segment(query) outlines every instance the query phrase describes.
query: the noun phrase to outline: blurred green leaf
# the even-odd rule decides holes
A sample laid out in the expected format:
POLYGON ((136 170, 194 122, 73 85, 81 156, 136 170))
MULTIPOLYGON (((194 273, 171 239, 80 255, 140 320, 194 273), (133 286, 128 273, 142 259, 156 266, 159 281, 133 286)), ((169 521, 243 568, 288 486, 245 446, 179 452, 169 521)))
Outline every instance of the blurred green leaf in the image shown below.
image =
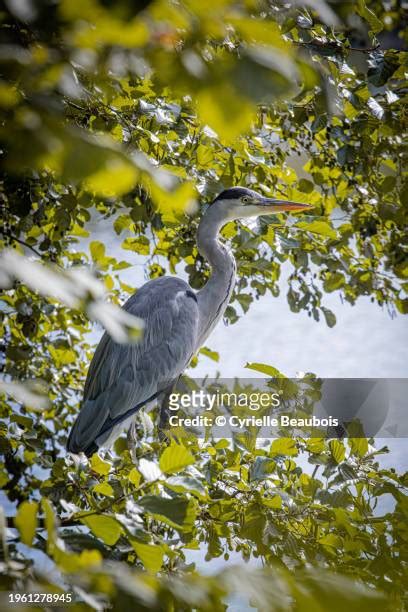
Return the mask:
POLYGON ((24 545, 30 546, 32 545, 38 525, 37 512, 38 514, 38 503, 34 502, 24 501, 19 505, 16 516, 14 520, 15 525, 19 531, 21 539, 24 545))
POLYGON ((368 23, 373 34, 377 34, 383 30, 384 26, 382 22, 376 15, 374 11, 369 8, 364 0, 358 0, 357 5, 357 11, 368 23))

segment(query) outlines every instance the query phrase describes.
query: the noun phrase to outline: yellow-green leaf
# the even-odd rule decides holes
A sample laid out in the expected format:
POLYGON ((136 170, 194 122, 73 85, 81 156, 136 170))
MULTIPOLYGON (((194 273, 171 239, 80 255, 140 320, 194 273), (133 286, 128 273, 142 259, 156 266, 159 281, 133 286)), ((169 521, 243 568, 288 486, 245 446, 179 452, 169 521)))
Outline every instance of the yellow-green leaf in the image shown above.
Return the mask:
POLYGON ((37 515, 38 509, 38 503, 36 502, 23 501, 18 508, 14 523, 20 534, 22 543, 28 546, 31 546, 33 541, 38 523, 37 515))
POLYGON ((86 183, 86 188, 90 191, 102 196, 109 197, 119 196, 131 190, 134 186, 138 177, 138 171, 136 167, 127 161, 113 158, 108 160, 105 166, 87 178, 86 183))
POLYGON ((132 468, 132 469, 129 473, 128 477, 131 482, 137 487, 139 486, 141 478, 141 474, 140 473, 136 468, 132 468))
POLYGON ((93 489, 94 492, 104 495, 108 497, 114 497, 114 491, 111 485, 107 482, 101 482, 94 486, 93 489))
POLYGON ((102 475, 106 475, 110 472, 111 466, 111 464, 107 462, 102 460, 96 452, 92 457, 90 462, 91 468, 92 470, 98 474, 102 475))
POLYGON ((298 454, 298 449, 297 449, 295 440, 288 438, 278 438, 273 441, 271 446, 270 453, 272 456, 281 455, 289 456, 293 456, 298 454))
POLYGON ((209 358, 216 362, 220 361, 219 360, 219 353, 215 351, 213 351, 206 347, 202 347, 199 352, 209 358))
POLYGON ((380 20, 374 12, 374 11, 369 8, 364 0, 358 0, 356 9, 360 16, 364 18, 368 23, 370 27, 370 31, 375 34, 376 34, 385 28, 384 27, 382 20, 380 20))
POLYGON ((89 246, 91 255, 93 260, 96 262, 105 257, 105 245, 102 243, 98 241, 92 241, 89 246))
POLYGON ((324 439, 322 438, 311 438, 307 440, 306 445, 307 450, 312 453, 319 453, 323 452, 324 448, 325 448, 324 439))
POLYGON ((193 213, 196 209, 196 190, 193 183, 186 181, 171 191, 166 191, 159 187, 158 184, 153 182, 149 185, 152 197, 161 215, 164 223, 171 223, 180 221, 186 213, 193 213))
POLYGON ((319 539, 319 543, 331 552, 334 552, 338 550, 342 545, 342 540, 339 536, 332 533, 329 533, 319 539))
POLYGON ((332 456, 336 462, 336 463, 340 463, 344 460, 345 456, 345 448, 343 442, 342 442, 338 440, 331 440, 329 444, 330 449, 332 456))
POLYGON ((211 87, 207 87, 199 92, 196 97, 199 116, 204 124, 208 124, 223 139, 228 142, 233 141, 236 137, 245 132, 250 128, 254 116, 255 108, 248 100, 240 96, 231 83, 225 81, 222 85, 219 83, 211 87))
POLYGON ((160 458, 159 466, 162 472, 169 474, 177 472, 194 463, 194 458, 190 451, 183 445, 172 442, 163 452, 160 458))
POLYGON ((71 364, 77 361, 77 354, 73 349, 69 348, 55 348, 50 344, 48 347, 49 352, 55 363, 58 366, 71 364))
POLYGON ((325 221, 313 221, 309 222, 303 221, 298 223, 293 227, 297 227, 303 229, 312 233, 320 235, 327 237, 331 239, 337 239, 337 233, 335 229, 331 227, 329 223, 325 221))
POLYGON ((122 532, 122 528, 119 522, 114 517, 106 515, 90 515, 80 518, 81 522, 91 529, 94 535, 99 538, 108 545, 113 546, 118 540, 122 532))
POLYGON ((146 570, 156 573, 161 569, 163 562, 164 551, 162 547, 158 545, 143 543, 136 540, 132 538, 131 543, 137 555, 142 562, 146 570))
POLYGON ((366 438, 362 437, 363 438, 349 438, 348 442, 351 450, 351 453, 360 457, 363 457, 368 451, 368 441, 366 438))
POLYGON ((132 251, 142 255, 149 255, 150 251, 150 244, 149 239, 145 236, 139 236, 135 237, 129 237, 124 240, 121 245, 123 249, 132 251))
POLYGON ((56 541, 57 537, 56 526, 56 521, 55 512, 53 507, 51 503, 48 499, 44 497, 41 501, 41 505, 44 516, 44 520, 45 526, 47 533, 47 542, 46 549, 48 554, 52 556, 56 550, 56 541))
POLYGON ((285 376, 277 369, 272 366, 266 364, 258 363, 246 363, 245 367, 262 373, 273 378, 284 378, 285 376))
POLYGON ((263 498, 262 503, 265 506, 272 509, 281 509, 282 507, 282 498, 278 495, 276 495, 271 498, 263 498))

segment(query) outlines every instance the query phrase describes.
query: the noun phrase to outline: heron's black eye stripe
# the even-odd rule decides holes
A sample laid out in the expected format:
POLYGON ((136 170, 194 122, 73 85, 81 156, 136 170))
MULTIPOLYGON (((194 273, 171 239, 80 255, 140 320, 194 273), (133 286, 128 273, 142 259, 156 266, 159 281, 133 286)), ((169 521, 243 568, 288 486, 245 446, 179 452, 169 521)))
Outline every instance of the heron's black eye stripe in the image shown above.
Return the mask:
POLYGON ((197 302, 197 298, 195 293, 193 291, 187 290, 186 292, 186 296, 191 298, 196 302, 197 302))
POLYGON ((218 200, 234 199, 235 200, 243 197, 244 196, 249 196, 250 194, 248 189, 246 188, 242 188, 237 187, 233 188, 227 189, 220 193, 214 201, 214 202, 218 200))

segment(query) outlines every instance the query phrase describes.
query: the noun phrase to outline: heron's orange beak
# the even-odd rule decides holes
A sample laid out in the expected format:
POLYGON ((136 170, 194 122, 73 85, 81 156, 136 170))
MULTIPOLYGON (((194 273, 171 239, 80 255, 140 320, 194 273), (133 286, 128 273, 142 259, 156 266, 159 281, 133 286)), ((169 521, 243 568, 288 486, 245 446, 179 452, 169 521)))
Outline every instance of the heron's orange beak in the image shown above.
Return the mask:
POLYGON ((281 204, 282 210, 289 211, 305 211, 313 208, 313 206, 309 204, 304 203, 290 202, 284 202, 281 204))
POLYGON ((290 211, 292 212, 297 211, 304 211, 314 209, 313 205, 302 203, 282 200, 270 198, 264 198, 260 203, 260 205, 267 207, 270 212, 277 211, 275 212, 290 211))

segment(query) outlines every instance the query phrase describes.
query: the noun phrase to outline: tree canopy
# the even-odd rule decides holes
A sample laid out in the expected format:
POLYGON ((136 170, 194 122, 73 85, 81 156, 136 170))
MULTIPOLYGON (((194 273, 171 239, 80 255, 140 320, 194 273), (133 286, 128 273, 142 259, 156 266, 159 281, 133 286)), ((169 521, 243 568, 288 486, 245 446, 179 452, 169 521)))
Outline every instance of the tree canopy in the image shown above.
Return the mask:
MULTIPOLYGON (((119 273, 143 255, 147 279, 184 271, 193 289, 203 287, 210 269, 197 252, 195 233, 200 210, 225 188, 242 184, 269 195, 312 203, 314 212, 287 221, 283 215, 259 219, 254 225, 231 222, 222 230, 238 261, 238 281, 225 318, 233 324, 261 295, 286 292, 289 308, 335 326, 337 317, 325 305, 325 294, 335 292, 352 305, 363 295, 398 315, 408 314, 408 179, 404 164, 407 103, 404 10, 396 0, 266 2, 227 0, 210 3, 197 1, 26 0, 6 3, 0 14, 2 79, 0 86, 2 168, 0 184, 1 230, 0 280, 1 364, 0 482, 8 510, 0 525, 4 555, 2 589, 76 594, 76 609, 100 609, 107 601, 117 609, 222 610, 235 594, 262 610, 403 610, 405 604, 407 525, 406 476, 379 467, 373 439, 280 438, 258 446, 253 431, 232 442, 194 437, 159 442, 154 418, 141 415, 135 463, 122 437, 108 456, 93 455, 89 463, 65 455, 66 433, 78 410, 86 371, 93 352, 89 337, 92 320, 101 323, 117 342, 137 342, 143 324, 116 307, 136 289, 123 282, 119 273), (115 258, 89 231, 90 221, 108 224, 121 242, 123 259, 115 258), (208 575, 193 563, 195 551, 209 559, 225 559, 220 575, 208 575), (386 493, 393 497, 395 509, 379 516, 375 507, 386 493), (315 467, 312 476, 299 465, 303 456, 315 467), (47 575, 39 566, 44 558, 56 571, 47 575), (229 567, 241 558, 250 564, 229 567), (279 283, 284 268, 288 283, 279 283)), ((217 358, 208 347, 199 357, 217 358)))

